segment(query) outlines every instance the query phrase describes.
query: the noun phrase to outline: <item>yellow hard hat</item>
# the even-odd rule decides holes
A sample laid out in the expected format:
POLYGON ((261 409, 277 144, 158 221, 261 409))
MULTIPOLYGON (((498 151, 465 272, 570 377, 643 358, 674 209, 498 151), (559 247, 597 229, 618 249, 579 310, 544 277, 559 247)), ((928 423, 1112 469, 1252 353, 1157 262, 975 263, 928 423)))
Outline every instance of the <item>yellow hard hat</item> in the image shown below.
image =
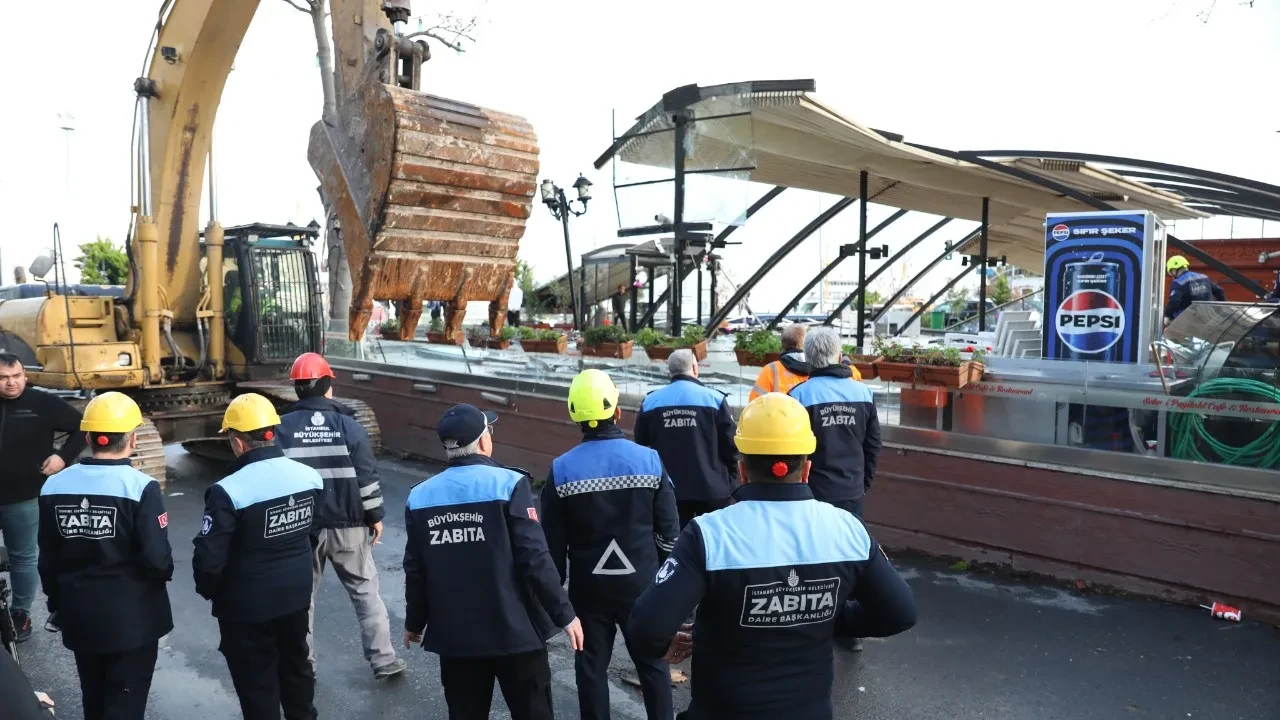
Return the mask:
POLYGON ((783 393, 770 392, 751 401, 742 411, 735 436, 735 443, 739 452, 745 455, 783 456, 790 455, 810 455, 816 450, 816 439, 812 430, 808 413, 798 400, 783 393))
POLYGON ((80 430, 87 432, 108 433, 127 433, 134 430, 144 422, 138 405, 133 399, 122 393, 113 391, 101 394, 92 399, 85 408, 80 425, 80 430))
POLYGON ((1180 269, 1189 269, 1189 261, 1184 257, 1179 255, 1169 258, 1166 264, 1166 270, 1169 272, 1180 269))
POLYGON ((250 432, 278 425, 281 421, 273 404, 264 396, 254 393, 247 393, 237 397, 230 403, 225 412, 220 432, 225 432, 229 429, 245 432, 250 432))
POLYGON ((592 427, 596 426, 596 421, 613 419, 618 405, 619 392, 609 375, 599 369, 589 369, 581 372, 573 380, 569 390, 567 404, 570 416, 575 423, 590 422, 592 427))

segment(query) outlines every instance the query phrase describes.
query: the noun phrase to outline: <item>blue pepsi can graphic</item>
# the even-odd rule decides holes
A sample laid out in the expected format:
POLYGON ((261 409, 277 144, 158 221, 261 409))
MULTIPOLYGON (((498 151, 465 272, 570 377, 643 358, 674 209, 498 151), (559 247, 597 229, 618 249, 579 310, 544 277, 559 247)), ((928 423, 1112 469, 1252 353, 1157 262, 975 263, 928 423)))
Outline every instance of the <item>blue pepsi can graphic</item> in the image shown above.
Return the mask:
POLYGON ((1105 260, 1102 253, 1094 253, 1085 260, 1063 263, 1060 288, 1062 299, 1054 315, 1054 329, 1065 351, 1059 356, 1070 359, 1115 362, 1120 361, 1121 339, 1125 336, 1126 314, 1120 298, 1125 297, 1122 269, 1119 263, 1105 260))

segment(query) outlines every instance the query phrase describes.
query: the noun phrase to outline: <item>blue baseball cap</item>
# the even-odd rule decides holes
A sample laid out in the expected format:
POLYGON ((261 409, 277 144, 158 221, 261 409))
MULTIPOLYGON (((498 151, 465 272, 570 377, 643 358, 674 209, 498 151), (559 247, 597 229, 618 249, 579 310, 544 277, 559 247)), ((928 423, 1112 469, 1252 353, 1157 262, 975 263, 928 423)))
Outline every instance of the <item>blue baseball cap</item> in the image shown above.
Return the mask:
POLYGON ((491 411, 483 411, 470 404, 463 403, 452 406, 441 417, 437 427, 438 436, 446 449, 453 449, 466 446, 478 440, 487 429, 498 421, 498 415, 491 411))

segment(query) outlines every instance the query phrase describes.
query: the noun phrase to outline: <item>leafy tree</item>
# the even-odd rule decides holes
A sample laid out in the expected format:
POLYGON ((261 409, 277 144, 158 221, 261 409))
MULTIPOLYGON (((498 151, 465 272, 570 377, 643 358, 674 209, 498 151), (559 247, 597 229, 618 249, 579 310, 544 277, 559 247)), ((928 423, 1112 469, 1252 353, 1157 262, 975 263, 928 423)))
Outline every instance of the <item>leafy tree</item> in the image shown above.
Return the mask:
POLYGON ((122 285, 127 282, 129 271, 128 259, 124 251, 114 245, 110 239, 99 236, 95 241, 79 245, 81 254, 74 262, 75 267, 80 270, 81 282, 89 284, 114 285, 122 285))
POLYGON ((945 296, 944 300, 948 305, 950 310, 954 311, 963 309, 965 303, 969 301, 970 297, 970 289, 964 286, 958 285, 952 288, 945 296))
POLYGON ((990 297, 997 306, 1010 302, 1013 298, 1012 289, 1007 274, 1001 273, 996 275, 990 291, 990 297))
POLYGON ((879 305, 884 302, 885 298, 883 294, 880 291, 872 289, 868 289, 865 294, 865 303, 867 307, 879 305))

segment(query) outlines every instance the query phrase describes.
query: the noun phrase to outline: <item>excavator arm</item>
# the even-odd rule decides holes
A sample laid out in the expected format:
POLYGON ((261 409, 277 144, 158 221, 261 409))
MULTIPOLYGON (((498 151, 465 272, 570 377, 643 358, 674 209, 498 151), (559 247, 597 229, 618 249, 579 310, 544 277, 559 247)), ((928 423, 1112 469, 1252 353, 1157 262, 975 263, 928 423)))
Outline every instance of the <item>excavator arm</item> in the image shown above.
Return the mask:
MULTIPOLYGON (((451 325, 461 325, 461 304, 471 300, 490 301, 493 333, 501 329, 518 246, 532 203, 538 166, 536 137, 524 119, 420 93, 421 65, 429 55, 425 44, 407 41, 389 27, 408 18, 408 0, 381 0, 385 18, 368 16, 376 0, 332 0, 332 21, 339 51, 341 87, 346 91, 335 117, 325 118, 312 129, 309 159, 338 217, 354 283, 349 333, 354 340, 364 335, 374 300, 395 300, 401 309, 402 337, 411 337, 424 300, 446 300, 451 325), (364 63, 349 61, 359 43, 364 63)), ((136 270, 129 283, 129 322, 139 345, 146 386, 167 382, 161 358, 179 351, 173 332, 197 329, 207 343, 209 380, 225 378, 226 346, 222 291, 222 228, 212 220, 204 232, 204 278, 201 269, 199 206, 216 112, 236 54, 260 0, 164 0, 146 75, 135 83, 143 119, 132 252, 136 270)))

